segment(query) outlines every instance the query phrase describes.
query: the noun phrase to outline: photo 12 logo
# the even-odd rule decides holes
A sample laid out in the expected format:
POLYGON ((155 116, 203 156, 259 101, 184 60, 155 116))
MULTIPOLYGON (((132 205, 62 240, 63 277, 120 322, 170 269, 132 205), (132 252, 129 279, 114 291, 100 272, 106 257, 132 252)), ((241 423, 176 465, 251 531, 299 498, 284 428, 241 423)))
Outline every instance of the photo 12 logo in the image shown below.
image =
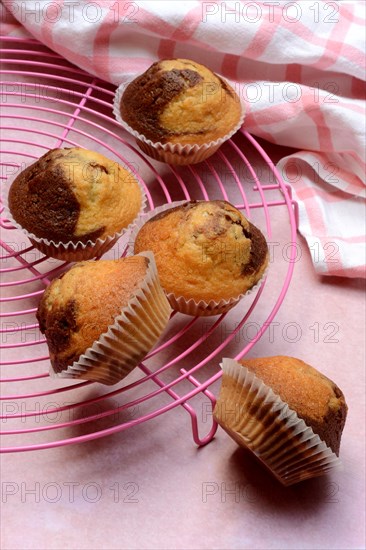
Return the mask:
POLYGON ((108 15, 112 13, 113 23, 126 24, 134 24, 138 23, 137 15, 139 11, 139 5, 135 2, 123 2, 117 1, 110 5, 102 1, 97 2, 95 1, 90 2, 69 0, 67 2, 45 1, 32 2, 26 1, 16 1, 4 0, 4 4, 8 11, 18 19, 22 24, 31 23, 55 23, 61 20, 68 23, 74 23, 81 19, 85 23, 94 24, 99 22, 108 15))
POLYGON ((81 418, 90 421, 108 420, 112 424, 119 422, 124 422, 138 418, 140 414, 140 409, 139 405, 134 405, 127 407, 120 405, 118 401, 109 400, 108 408, 105 408, 102 403, 98 402, 90 403, 83 403, 63 401, 59 402, 53 401, 40 402, 36 401, 31 402, 18 400, 0 401, 0 417, 2 425, 10 422, 15 419, 19 419, 21 423, 37 424, 53 426, 61 422, 66 423, 71 423, 76 422, 81 418))
POLYGON ((39 82, 25 83, 21 82, 4 82, 0 84, 0 104, 12 103, 15 97, 19 98, 21 103, 24 104, 30 102, 38 104, 45 100, 48 103, 57 103, 64 102, 66 103, 78 101, 82 95, 81 93, 77 91, 39 82))
MULTIPOLYGON (((315 321, 310 325, 302 325, 296 320, 281 323, 276 321, 266 322, 262 324, 254 320, 243 323, 239 322, 232 323, 229 321, 222 321, 217 329, 221 342, 228 341, 244 344, 260 337, 270 344, 277 342, 285 342, 288 344, 296 344, 302 339, 306 339, 310 343, 339 344, 341 333, 339 324, 331 321, 323 322, 315 321)), ((213 321, 205 320, 201 326, 203 336, 215 327, 213 321)))
POLYGON ((309 21, 309 16, 314 23, 323 23, 334 24, 339 22, 339 6, 337 1, 326 2, 318 0, 314 2, 296 2, 270 1, 260 2, 256 1, 240 2, 202 2, 202 22, 207 23, 211 22, 232 23, 240 24, 245 23, 253 24, 261 22, 265 20, 272 24, 281 21, 291 24, 298 22, 305 16, 309 21))
POLYGON ((1 483, 1 501, 4 505, 9 502, 16 501, 22 503, 32 502, 35 503, 45 502, 51 504, 61 502, 76 503, 79 501, 83 501, 87 503, 95 503, 104 499, 108 499, 115 503, 121 503, 134 504, 139 503, 138 493, 140 492, 140 487, 138 483, 131 481, 123 483, 115 482, 111 485, 106 487, 100 483, 92 481, 84 483, 74 481, 52 482, 44 483, 38 482, 21 482, 5 481, 1 483))
POLYGON ((239 503, 245 501, 249 503, 255 503, 258 499, 255 487, 249 483, 245 483, 238 481, 231 482, 225 481, 220 482, 212 481, 207 481, 202 483, 201 493, 202 497, 202 501, 204 504, 214 500, 223 503, 232 502, 239 503))

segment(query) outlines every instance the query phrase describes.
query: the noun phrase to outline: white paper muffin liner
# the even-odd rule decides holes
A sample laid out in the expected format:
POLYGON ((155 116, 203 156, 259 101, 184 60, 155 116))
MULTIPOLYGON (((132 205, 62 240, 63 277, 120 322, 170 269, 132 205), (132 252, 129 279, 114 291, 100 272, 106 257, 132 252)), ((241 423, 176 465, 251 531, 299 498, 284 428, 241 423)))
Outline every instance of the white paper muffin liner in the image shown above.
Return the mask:
MULTIPOLYGON (((113 103, 113 112, 117 121, 123 126, 126 131, 133 135, 136 140, 137 144, 144 153, 156 160, 175 165, 181 165, 196 164, 206 159, 215 153, 220 146, 238 131, 244 122, 245 114, 245 103, 238 97, 241 107, 241 115, 239 120, 229 133, 219 139, 203 144, 185 144, 153 142, 132 128, 123 120, 120 110, 120 105, 123 94, 126 88, 134 79, 132 79, 121 84, 116 91, 113 103)), ((226 79, 222 79, 230 83, 226 79)))
MULTIPOLYGON (((173 293, 166 292, 167 297, 173 310, 192 316, 209 316, 220 315, 227 312, 237 304, 245 296, 257 291, 260 286, 267 275, 268 271, 268 265, 260 280, 252 287, 244 293, 230 299, 216 301, 212 300, 208 302, 203 300, 197 301, 179 296, 173 293)), ((139 218, 131 231, 130 240, 130 244, 134 244, 136 238, 139 231, 146 222, 156 215, 189 202, 187 199, 180 201, 174 201, 157 207, 139 218)), ((199 202, 206 202, 204 201, 196 201, 199 202)))
POLYGON ((12 225, 24 233, 29 239, 34 247, 44 254, 50 257, 69 262, 83 261, 102 256, 105 253, 128 231, 130 231, 146 207, 147 199, 142 185, 137 177, 131 172, 138 186, 141 193, 141 205, 138 213, 134 220, 127 226, 114 234, 103 238, 99 238, 94 241, 88 240, 85 244, 80 241, 75 243, 71 241, 67 243, 60 242, 56 243, 55 241, 38 237, 34 233, 29 232, 16 221, 12 215, 9 207, 8 200, 9 192, 11 184, 4 186, 1 199, 4 209, 2 216, 6 217, 12 225))
POLYGON ((239 445, 252 451, 255 455, 283 485, 288 486, 310 478, 322 475, 333 469, 341 467, 341 462, 338 457, 302 419, 265 384, 248 369, 234 360, 225 358, 222 363, 223 376, 221 390, 214 411, 214 418, 220 425, 239 445))
POLYGON ((60 372, 55 372, 51 366, 50 374, 56 377, 80 379, 98 382, 108 385, 116 384, 131 372, 143 359, 159 339, 169 320, 172 309, 160 285, 154 257, 151 252, 145 252, 137 255, 146 257, 149 262, 146 275, 140 286, 129 301, 128 305, 123 308, 113 324, 71 366, 60 372))

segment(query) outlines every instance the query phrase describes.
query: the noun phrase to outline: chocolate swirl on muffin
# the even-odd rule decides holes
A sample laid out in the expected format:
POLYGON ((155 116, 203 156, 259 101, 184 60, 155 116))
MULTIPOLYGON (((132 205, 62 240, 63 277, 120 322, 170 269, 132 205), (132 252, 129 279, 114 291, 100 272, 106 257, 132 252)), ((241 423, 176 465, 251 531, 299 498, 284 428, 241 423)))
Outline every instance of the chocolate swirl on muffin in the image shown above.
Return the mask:
POLYGON ((243 294, 253 287, 261 278, 268 263, 268 248, 265 238, 258 228, 248 221, 239 210, 226 201, 190 201, 157 214, 147 221, 141 228, 136 237, 134 247, 135 251, 152 250, 155 256, 161 283, 166 292, 190 300, 210 302, 211 301, 229 300, 243 294))
POLYGON ((142 194, 136 180, 129 171, 99 153, 76 147, 50 150, 33 164, 21 172, 11 185, 9 193, 9 207, 14 220, 30 233, 37 237, 58 243, 85 243, 114 234, 130 224, 138 214, 142 201, 142 194))
POLYGON ((156 62, 144 73, 135 79, 128 85, 121 98, 120 109, 123 120, 134 130, 153 142, 189 144, 202 144, 224 137, 238 122, 241 116, 241 108, 239 99, 232 88, 220 77, 204 66, 192 61, 184 59, 170 59, 156 62))

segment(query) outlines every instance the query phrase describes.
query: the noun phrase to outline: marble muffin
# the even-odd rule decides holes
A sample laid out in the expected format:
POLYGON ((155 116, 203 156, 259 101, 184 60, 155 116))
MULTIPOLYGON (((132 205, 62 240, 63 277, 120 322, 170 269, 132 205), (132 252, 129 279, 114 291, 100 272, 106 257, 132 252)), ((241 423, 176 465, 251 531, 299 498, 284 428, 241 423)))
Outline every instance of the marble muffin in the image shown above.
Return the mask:
MULTIPOLYGON (((298 358, 286 356, 275 356, 246 359, 237 363, 244 366, 269 388, 312 429, 329 448, 338 456, 342 433, 345 423, 348 409, 343 393, 336 384, 313 367, 298 358)), ((253 422, 257 424, 258 429, 267 430, 269 435, 275 427, 277 420, 267 413, 266 404, 258 405, 258 398, 252 397, 243 391, 242 385, 239 379, 224 373, 221 391, 215 411, 215 418, 223 428, 240 434, 242 418, 246 415, 253 418, 253 422), (235 419, 235 415, 225 414, 226 410, 230 411, 234 407, 238 407, 242 414, 235 419), (258 407, 262 407, 264 413, 260 414, 258 407)), ((291 445, 289 444, 287 453, 291 454, 291 445)))
POLYGON ((146 72, 136 78, 126 87, 120 102, 120 111, 122 119, 135 131, 154 143, 161 143, 202 145, 226 137, 242 118, 242 107, 238 96, 232 87, 222 78, 203 65, 191 60, 183 59, 166 59, 154 63, 146 72))
POLYGON ((8 203, 10 212, 16 222, 29 233, 40 239, 46 239, 55 243, 85 243, 105 238, 127 227, 136 217, 141 209, 143 196, 138 183, 131 172, 97 152, 75 147, 51 150, 19 174, 10 187, 8 203))
POLYGON ((37 310, 37 318, 41 332, 46 336, 53 372, 58 374, 67 372, 81 378, 109 383, 115 383, 143 358, 159 337, 169 319, 171 309, 158 280, 155 263, 151 254, 111 260, 77 262, 71 269, 52 281, 43 294, 37 310), (90 348, 113 326, 113 334, 102 341, 101 345, 90 355, 90 348), (81 361, 80 366, 74 366, 88 352, 91 359, 81 361))
POLYGON ((172 294, 187 301, 192 300, 197 303, 201 301, 207 303, 212 302, 229 301, 247 292, 260 280, 268 264, 269 255, 265 238, 259 229, 245 218, 241 212, 228 202, 220 200, 211 201, 190 201, 163 211, 152 217, 139 229, 134 242, 135 253, 150 250, 154 253, 161 283, 168 296, 172 294))
POLYGON ((344 427, 348 410, 343 393, 336 384, 313 367, 298 358, 283 356, 275 356, 261 358, 247 359, 240 362, 258 377, 287 403, 290 409, 294 410, 315 433, 319 435, 320 439, 339 456, 339 452, 342 432, 344 427))

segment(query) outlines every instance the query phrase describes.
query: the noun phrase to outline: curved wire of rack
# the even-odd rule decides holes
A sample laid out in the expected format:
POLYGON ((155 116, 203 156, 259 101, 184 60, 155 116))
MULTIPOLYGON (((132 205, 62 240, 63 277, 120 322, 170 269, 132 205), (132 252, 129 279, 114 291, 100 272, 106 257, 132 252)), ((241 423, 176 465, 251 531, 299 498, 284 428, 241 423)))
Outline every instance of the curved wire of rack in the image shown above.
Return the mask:
MULTIPOLYGON (((210 442, 218 428, 211 415, 209 430, 201 437, 198 415, 193 403, 195 397, 201 396, 212 412, 216 397, 209 389, 221 376, 219 365, 223 353, 231 352, 237 360, 247 354, 270 326, 287 292, 296 259, 296 205, 271 160, 252 136, 241 130, 212 157, 199 165, 178 168, 155 162, 141 152, 112 117, 114 87, 82 71, 36 41, 6 37, 2 41, 1 95, 2 117, 0 178, 5 189, 17 173, 51 148, 79 146, 97 150, 132 169, 140 180, 148 198, 148 209, 172 200, 221 198, 231 202, 245 213, 246 217, 260 223, 268 241, 277 237, 278 218, 282 218, 281 237, 287 249, 285 266, 271 265, 268 278, 251 296, 249 302, 235 306, 236 318, 230 325, 226 314, 206 320, 173 313, 170 329, 134 372, 134 379, 127 378, 112 389, 88 382, 53 380, 48 373, 49 357, 44 337, 40 335, 35 315, 39 298, 50 281, 68 268, 67 263, 48 258, 33 248, 21 232, 13 227, 2 213, 0 223, 2 233, 1 278, 1 376, 0 419, 2 439, 8 442, 0 448, 2 452, 37 450, 88 441, 121 431, 156 417, 181 405, 191 417, 193 439, 198 446, 210 442), (261 322, 253 322, 259 328, 254 336, 237 345, 237 337, 258 309, 258 304, 263 313, 261 322), (267 168, 267 181, 262 181, 252 155, 267 168)), ((113 257, 125 255, 130 245, 127 237, 112 250, 113 257)))

